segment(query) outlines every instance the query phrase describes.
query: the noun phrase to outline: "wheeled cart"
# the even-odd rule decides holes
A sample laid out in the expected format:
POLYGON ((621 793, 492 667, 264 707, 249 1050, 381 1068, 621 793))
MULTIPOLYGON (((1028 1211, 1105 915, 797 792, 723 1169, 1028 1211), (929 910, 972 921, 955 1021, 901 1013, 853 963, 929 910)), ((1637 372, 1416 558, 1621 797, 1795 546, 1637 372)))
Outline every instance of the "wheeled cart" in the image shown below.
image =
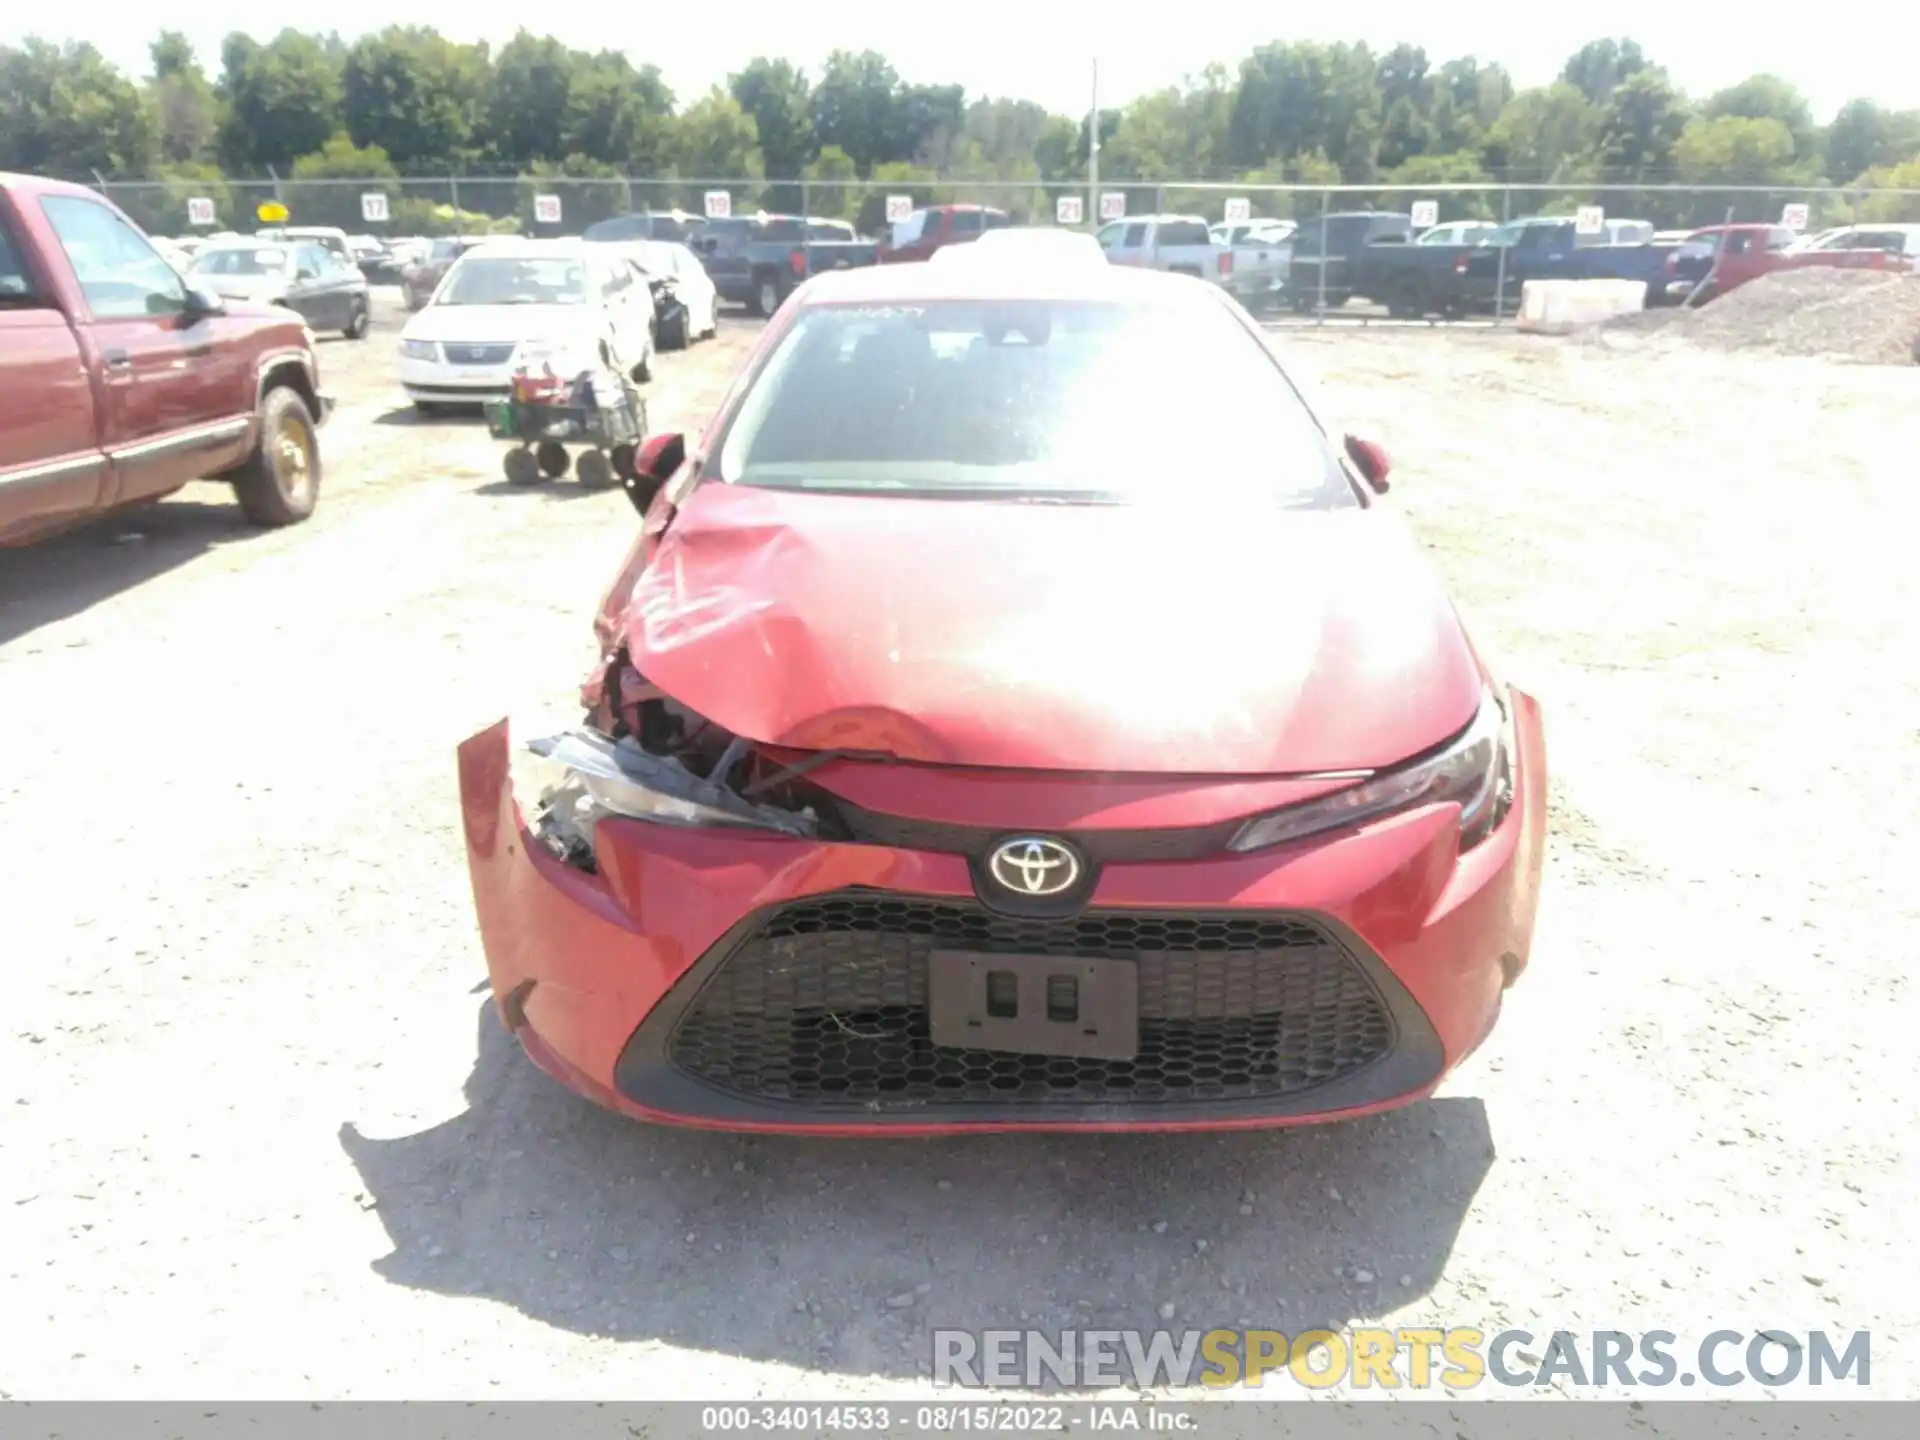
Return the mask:
POLYGON ((646 402, 624 377, 609 373, 583 375, 568 388, 538 390, 517 382, 509 398, 487 402, 484 408, 489 432, 495 438, 516 442, 503 455, 503 471, 509 483, 532 486, 566 475, 570 468, 581 485, 599 488, 632 476, 636 449, 646 435, 646 402))

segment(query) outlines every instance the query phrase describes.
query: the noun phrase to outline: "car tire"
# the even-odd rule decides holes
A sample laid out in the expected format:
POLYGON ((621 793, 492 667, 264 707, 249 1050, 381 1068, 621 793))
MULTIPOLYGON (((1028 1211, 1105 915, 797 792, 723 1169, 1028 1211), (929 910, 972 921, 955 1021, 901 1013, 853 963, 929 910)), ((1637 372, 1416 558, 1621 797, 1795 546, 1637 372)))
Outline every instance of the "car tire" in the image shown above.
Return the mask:
POLYGON ((566 474, 572 462, 568 452, 563 444, 551 439, 541 441, 534 451, 535 459, 544 475, 556 479, 566 474))
POLYGON ((504 455, 502 462, 503 473, 510 484, 518 486, 531 486, 543 483, 546 477, 533 451, 524 447, 510 448, 504 455))
POLYGON ((260 527, 280 527, 306 520, 316 507, 321 477, 321 459, 315 420, 299 392, 283 385, 268 390, 260 402, 254 450, 232 476, 236 497, 247 520, 260 527))
POLYGON ((344 337, 350 340, 360 340, 366 338, 371 329, 370 298, 358 302, 353 315, 343 333, 344 337))
POLYGON ((582 451, 575 466, 576 478, 583 487, 594 489, 604 488, 614 483, 616 476, 615 468, 607 453, 597 450, 582 451))
POLYGON ((784 297, 778 279, 771 275, 763 275, 755 280, 753 293, 749 305, 750 312, 758 318, 768 318, 777 311, 784 297))

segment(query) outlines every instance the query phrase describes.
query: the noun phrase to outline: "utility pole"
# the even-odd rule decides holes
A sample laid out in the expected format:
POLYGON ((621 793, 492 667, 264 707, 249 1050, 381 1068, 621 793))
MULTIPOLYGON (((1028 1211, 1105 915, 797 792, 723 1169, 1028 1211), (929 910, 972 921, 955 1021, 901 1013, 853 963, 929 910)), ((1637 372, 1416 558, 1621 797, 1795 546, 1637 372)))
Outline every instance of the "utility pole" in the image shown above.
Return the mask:
POLYGON ((1100 114, 1098 98, 1098 69, 1097 58, 1092 61, 1089 126, 1088 169, 1089 192, 1085 213, 1087 221, 1097 228, 1099 217, 1098 209, 1100 132, 1100 114))

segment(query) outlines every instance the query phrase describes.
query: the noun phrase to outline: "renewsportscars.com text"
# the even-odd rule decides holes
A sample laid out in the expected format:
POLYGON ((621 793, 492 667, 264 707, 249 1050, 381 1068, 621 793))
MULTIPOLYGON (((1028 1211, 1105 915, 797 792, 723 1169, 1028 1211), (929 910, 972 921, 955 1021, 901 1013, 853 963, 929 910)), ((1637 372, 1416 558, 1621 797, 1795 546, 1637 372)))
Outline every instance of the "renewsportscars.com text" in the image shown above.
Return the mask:
POLYGON ((1326 1389, 1345 1384, 1355 1389, 1470 1390, 1490 1384, 1515 1388, 1559 1385, 1641 1388, 1759 1385, 1774 1388, 1871 1385, 1871 1332, 1713 1331, 1693 1342, 1668 1331, 1486 1331, 1476 1328, 1355 1328, 1342 1332, 1315 1328, 1290 1336, 1273 1330, 1151 1331, 934 1331, 934 1385, 970 1388, 1256 1386, 1271 1384, 1326 1389))

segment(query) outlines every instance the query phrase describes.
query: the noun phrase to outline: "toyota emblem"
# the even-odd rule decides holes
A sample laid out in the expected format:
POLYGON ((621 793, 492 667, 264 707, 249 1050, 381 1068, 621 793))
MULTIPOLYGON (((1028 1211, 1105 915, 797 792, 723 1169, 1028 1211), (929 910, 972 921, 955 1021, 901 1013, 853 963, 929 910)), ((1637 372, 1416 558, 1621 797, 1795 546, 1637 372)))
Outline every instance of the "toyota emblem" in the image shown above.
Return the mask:
POLYGON ((987 868, 996 884, 1017 895, 1038 898, 1055 896, 1068 891, 1080 880, 1082 870, 1081 861, 1073 849, 1062 842, 1044 837, 1020 836, 1002 842, 990 852, 987 868))

